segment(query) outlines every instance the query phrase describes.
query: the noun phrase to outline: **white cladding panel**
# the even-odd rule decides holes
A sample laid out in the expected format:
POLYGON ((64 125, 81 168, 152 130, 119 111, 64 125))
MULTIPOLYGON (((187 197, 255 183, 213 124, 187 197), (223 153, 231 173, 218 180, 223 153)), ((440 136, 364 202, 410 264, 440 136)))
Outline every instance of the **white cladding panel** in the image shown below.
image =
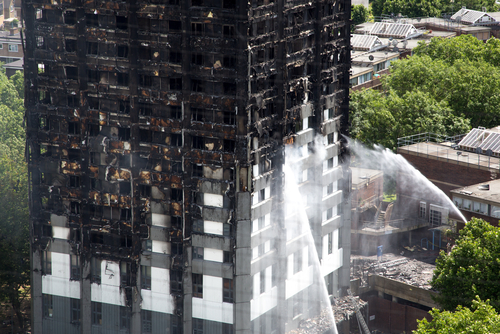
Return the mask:
POLYGON ((210 248, 204 248, 204 260, 218 262, 222 263, 223 261, 223 250, 214 249, 210 248))
POLYGON ((323 276, 325 276, 341 267, 343 263, 343 249, 335 249, 334 247, 333 253, 325 257, 321 260, 321 272, 323 276))
POLYGON ((219 222, 205 220, 204 223, 204 233, 220 235, 223 235, 223 223, 219 222))
POLYGON ((167 241, 152 240, 152 252, 167 254, 170 254, 170 243, 166 242, 167 241))
POLYGON ((70 229, 65 227, 53 226, 52 228, 53 238, 63 239, 67 240, 69 239, 70 229))
POLYGON ((208 193, 204 193, 203 195, 204 205, 207 206, 219 207, 223 207, 223 196, 221 195, 212 194, 208 193))
POLYGON ((49 294, 63 297, 79 299, 80 297, 80 281, 72 281, 68 278, 64 278, 47 275, 43 275, 42 278, 42 294, 49 294))
POLYGON ((211 276, 207 275, 203 275, 203 300, 208 301, 216 302, 218 303, 222 303, 223 297, 223 279, 220 277, 211 276))
POLYGON ((152 216, 152 224, 153 226, 168 227, 167 224, 168 220, 168 216, 163 214, 152 213, 151 218, 152 216))
POLYGON ((233 304, 229 303, 221 303, 209 301, 199 298, 192 298, 192 317, 202 319, 230 324, 233 324, 233 304))

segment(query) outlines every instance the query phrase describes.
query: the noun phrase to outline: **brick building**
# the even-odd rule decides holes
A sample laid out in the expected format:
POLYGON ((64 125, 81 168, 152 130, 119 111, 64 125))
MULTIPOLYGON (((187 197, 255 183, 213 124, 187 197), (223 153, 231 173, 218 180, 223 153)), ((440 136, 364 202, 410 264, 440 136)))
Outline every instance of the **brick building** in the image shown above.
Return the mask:
POLYGON ((22 2, 25 31, 25 96, 30 187, 33 333, 283 333, 297 327, 300 321, 319 312, 310 288, 324 277, 331 295, 340 295, 349 285, 350 173, 339 164, 348 160, 341 134, 347 133, 350 56, 350 1, 191 0, 100 2, 28 0, 22 2), (284 180, 285 144, 294 145, 302 154, 294 163, 299 169, 301 191, 309 193, 307 210, 315 245, 306 244, 306 229, 294 229, 284 217, 284 180), (322 276, 313 274, 311 258, 315 247, 320 259, 322 276), (326 152, 321 160, 314 157, 314 139, 319 136, 326 152))

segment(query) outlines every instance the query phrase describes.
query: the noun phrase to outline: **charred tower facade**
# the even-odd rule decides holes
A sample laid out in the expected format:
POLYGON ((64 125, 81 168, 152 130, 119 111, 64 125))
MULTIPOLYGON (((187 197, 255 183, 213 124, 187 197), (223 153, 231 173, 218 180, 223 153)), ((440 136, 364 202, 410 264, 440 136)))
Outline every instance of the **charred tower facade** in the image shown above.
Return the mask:
POLYGON ((30 187, 33 333, 283 333, 319 311, 305 298, 313 281, 325 278, 329 294, 338 295, 349 286, 350 179, 342 137, 348 131, 349 47, 350 1, 338 0, 127 0, 123 1, 27 0, 23 2, 27 141, 30 187), (284 184, 285 146, 290 145, 302 152, 298 159, 300 188, 309 194, 307 210, 323 277, 312 277, 310 249, 302 245, 303 232, 289 227, 285 219, 284 184), (315 137, 325 151, 321 159, 313 158, 315 137))

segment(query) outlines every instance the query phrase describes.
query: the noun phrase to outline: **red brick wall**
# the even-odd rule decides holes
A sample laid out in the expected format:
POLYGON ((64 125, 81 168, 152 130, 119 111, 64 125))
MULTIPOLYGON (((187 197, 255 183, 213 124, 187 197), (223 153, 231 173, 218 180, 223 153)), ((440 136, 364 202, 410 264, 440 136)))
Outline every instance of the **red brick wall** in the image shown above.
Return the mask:
POLYGON ((399 152, 406 159, 418 170, 429 179, 437 180, 443 182, 453 184, 451 185, 444 185, 441 183, 434 183, 449 196, 450 195, 449 190, 476 184, 498 178, 500 178, 500 173, 493 174, 489 171, 481 170, 474 165, 471 164, 469 167, 447 162, 439 161, 421 156, 410 155, 403 152, 399 152))

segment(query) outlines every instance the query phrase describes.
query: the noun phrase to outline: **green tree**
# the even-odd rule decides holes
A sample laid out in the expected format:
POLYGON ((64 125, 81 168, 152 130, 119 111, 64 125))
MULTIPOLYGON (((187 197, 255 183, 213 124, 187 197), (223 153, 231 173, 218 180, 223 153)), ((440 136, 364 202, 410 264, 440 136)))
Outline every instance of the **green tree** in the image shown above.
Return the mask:
POLYGON ((454 247, 449 255, 442 251, 436 261, 436 268, 430 285, 440 293, 434 299, 446 310, 455 310, 458 306, 471 307, 476 296, 482 299, 490 299, 493 307, 498 311, 500 306, 500 288, 498 277, 500 269, 500 227, 495 227, 480 219, 473 218, 461 231, 454 247))
POLYGON ((426 93, 418 90, 407 91, 400 95, 394 90, 384 93, 372 89, 351 94, 351 136, 366 144, 380 144, 393 150, 397 149, 397 138, 424 132, 431 132, 446 135, 452 135, 467 132, 470 126, 466 119, 454 115, 445 101, 438 101, 426 93))
POLYGON ((17 71, 15 74, 10 77, 9 81, 13 84, 15 88, 18 93, 18 97, 22 99, 24 99, 24 75, 21 71, 17 71))
POLYGON ((455 312, 443 311, 436 309, 431 310, 430 313, 433 318, 430 322, 426 319, 418 320, 418 329, 412 334, 467 334, 471 333, 478 334, 500 333, 500 316, 490 304, 487 299, 486 303, 478 298, 473 300, 471 309, 465 307, 459 306, 455 312))
POLYGON ((23 301, 28 298, 30 289, 29 282, 30 265, 29 260, 30 256, 29 249, 29 220, 28 197, 27 166, 24 160, 25 132, 22 126, 24 113, 23 102, 16 87, 15 83, 23 80, 18 74, 11 82, 4 73, 0 72, 0 217, 0 302, 10 304, 16 316, 18 325, 23 328, 26 320, 22 311, 23 301))
POLYGON ((351 17, 352 21, 351 30, 354 31, 355 27, 355 26, 368 21, 369 13, 368 9, 363 5, 353 5, 351 11, 351 17))

